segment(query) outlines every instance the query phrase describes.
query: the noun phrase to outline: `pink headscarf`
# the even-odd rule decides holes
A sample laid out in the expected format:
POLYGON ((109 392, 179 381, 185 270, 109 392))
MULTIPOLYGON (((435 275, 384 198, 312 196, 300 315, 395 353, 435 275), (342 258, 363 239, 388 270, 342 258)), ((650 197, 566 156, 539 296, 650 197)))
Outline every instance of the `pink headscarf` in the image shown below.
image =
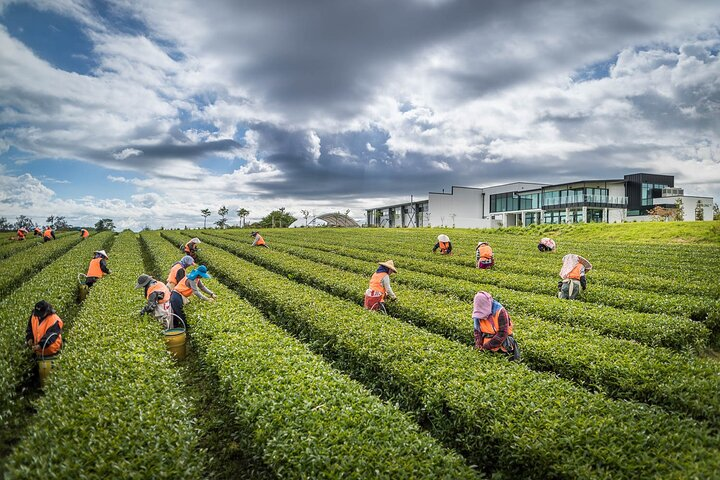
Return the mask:
POLYGON ((554 250, 556 247, 555 241, 550 238, 548 238, 546 237, 541 239, 540 243, 548 247, 549 248, 554 250))
POLYGON ((563 264, 560 272, 560 276, 562 279, 566 279, 568 274, 573 270, 578 263, 582 263, 586 271, 592 269, 592 265, 584 258, 578 255, 574 254, 568 254, 563 257, 563 264))
POLYGON ((493 300, 491 295, 488 293, 483 291, 479 291, 474 298, 473 312, 472 317, 482 319, 486 318, 491 315, 492 309, 492 304, 493 300))

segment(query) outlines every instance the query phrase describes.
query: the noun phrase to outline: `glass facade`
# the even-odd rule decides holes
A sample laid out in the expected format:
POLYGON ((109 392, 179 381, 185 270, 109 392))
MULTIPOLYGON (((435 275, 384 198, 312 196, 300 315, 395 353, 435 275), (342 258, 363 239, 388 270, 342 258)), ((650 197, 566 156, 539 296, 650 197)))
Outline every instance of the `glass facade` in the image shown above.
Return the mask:
POLYGON ((667 188, 670 186, 661 184, 656 184, 642 183, 641 188, 641 206, 653 206, 653 198, 656 198, 660 196, 660 193, 653 197, 653 190, 658 190, 662 191, 663 188, 667 188))

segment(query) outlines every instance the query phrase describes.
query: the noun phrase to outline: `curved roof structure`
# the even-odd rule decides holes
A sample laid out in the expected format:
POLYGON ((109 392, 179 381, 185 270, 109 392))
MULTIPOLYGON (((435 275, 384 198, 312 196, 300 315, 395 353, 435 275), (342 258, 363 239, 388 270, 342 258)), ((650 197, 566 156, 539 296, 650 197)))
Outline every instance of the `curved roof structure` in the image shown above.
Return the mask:
POLYGON ((338 213, 328 213, 317 216, 316 218, 323 220, 327 222, 328 226, 339 227, 359 227, 360 225, 354 220, 348 216, 344 214, 338 213))

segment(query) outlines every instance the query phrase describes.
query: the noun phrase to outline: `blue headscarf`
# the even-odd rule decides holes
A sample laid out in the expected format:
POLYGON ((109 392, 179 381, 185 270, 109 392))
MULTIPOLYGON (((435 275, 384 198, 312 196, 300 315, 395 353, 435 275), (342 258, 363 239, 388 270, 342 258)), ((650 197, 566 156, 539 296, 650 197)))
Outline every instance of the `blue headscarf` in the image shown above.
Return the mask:
POLYGON ((390 274, 390 270, 387 266, 381 265, 380 265, 376 271, 376 273, 386 273, 390 274))

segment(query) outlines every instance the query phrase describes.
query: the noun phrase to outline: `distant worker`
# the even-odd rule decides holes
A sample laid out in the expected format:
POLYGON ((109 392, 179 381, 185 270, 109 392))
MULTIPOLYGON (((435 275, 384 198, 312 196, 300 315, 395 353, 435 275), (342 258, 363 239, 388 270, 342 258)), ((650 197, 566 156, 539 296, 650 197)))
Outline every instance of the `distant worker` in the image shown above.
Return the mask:
POLYGON ((572 254, 568 254, 563 257, 563 264, 560 273, 561 280, 558 285, 559 290, 558 297, 562 299, 569 299, 573 300, 577 298, 581 288, 585 290, 587 285, 586 282, 586 272, 592 269, 592 265, 584 258, 578 255, 572 254))
POLYGON ((111 273, 107 265, 108 256, 104 250, 94 251, 93 258, 90 263, 86 276, 86 285, 91 288, 94 284, 94 283, 105 275, 111 273))
POLYGON ((438 242, 434 246, 432 250, 434 254, 439 248, 441 255, 452 255, 452 245, 448 236, 444 234, 442 234, 437 237, 438 242))
POLYGON ((43 233, 43 241, 46 242, 51 240, 55 240, 56 238, 54 230, 50 227, 46 227, 45 231, 43 233))
POLYGON ((385 312, 385 299, 389 297, 392 300, 396 300, 396 296, 393 291, 390 284, 390 275, 397 272, 393 260, 389 260, 380 264, 376 271, 372 276, 369 283, 369 288, 365 291, 364 300, 364 308, 371 310, 375 310, 385 312))
POLYGON ((56 312, 48 302, 41 300, 35 304, 33 311, 28 321, 26 332, 26 343, 38 357, 52 356, 58 353, 62 346, 62 334, 63 322, 56 312))
POLYGON ((541 252, 552 252, 556 251, 556 244, 554 240, 546 237, 541 239, 538 245, 538 250, 541 252))
POLYGON ((191 257, 195 260, 197 260, 197 255, 198 247, 197 249, 198 244, 203 243, 196 237, 195 237, 185 244, 182 248, 185 254, 191 257))
POLYGON ((83 228, 83 229, 80 230, 81 237, 84 239, 88 238, 89 236, 89 231, 83 228))
POLYGON ((17 239, 18 241, 22 241, 26 239, 26 234, 28 234, 29 233, 27 229, 24 227, 22 227, 17 230, 17 239))
POLYGON ((186 268, 190 266, 195 264, 194 260, 190 255, 185 255, 181 260, 172 265, 171 269, 166 280, 166 284, 168 289, 172 291, 177 284, 186 276, 186 268))
POLYGON ((514 360, 520 360, 520 350, 513 336, 513 323, 506 309, 487 292, 481 291, 475 295, 473 303, 473 313, 475 348, 482 350, 502 353, 514 360))
POLYGON ((494 257, 493 250, 487 242, 482 241, 477 244, 476 249, 476 267, 480 269, 486 269, 490 268, 494 266, 494 257))
POLYGON ((142 274, 138 277, 135 288, 144 288, 144 292, 147 303, 140 311, 141 316, 147 313, 152 313, 155 318, 167 329, 172 325, 172 310, 170 306, 170 299, 171 295, 170 291, 165 284, 152 278, 150 275, 142 274))
POLYGON ((217 296, 204 285, 199 277, 208 279, 212 277, 207 273, 207 269, 205 265, 201 265, 187 274, 174 288, 171 294, 170 300, 173 317, 173 328, 188 327, 184 309, 184 305, 193 294, 204 301, 213 301, 217 296), (211 296, 208 298, 199 291, 201 291, 211 296), (178 317, 182 320, 182 324, 178 321, 178 317))
POLYGON ((41 228, 36 226, 33 231, 34 236, 42 236, 42 230, 41 228))
POLYGON ((267 248, 269 248, 264 239, 257 231, 253 231, 250 235, 254 237, 254 240, 251 246, 259 246, 267 248))

